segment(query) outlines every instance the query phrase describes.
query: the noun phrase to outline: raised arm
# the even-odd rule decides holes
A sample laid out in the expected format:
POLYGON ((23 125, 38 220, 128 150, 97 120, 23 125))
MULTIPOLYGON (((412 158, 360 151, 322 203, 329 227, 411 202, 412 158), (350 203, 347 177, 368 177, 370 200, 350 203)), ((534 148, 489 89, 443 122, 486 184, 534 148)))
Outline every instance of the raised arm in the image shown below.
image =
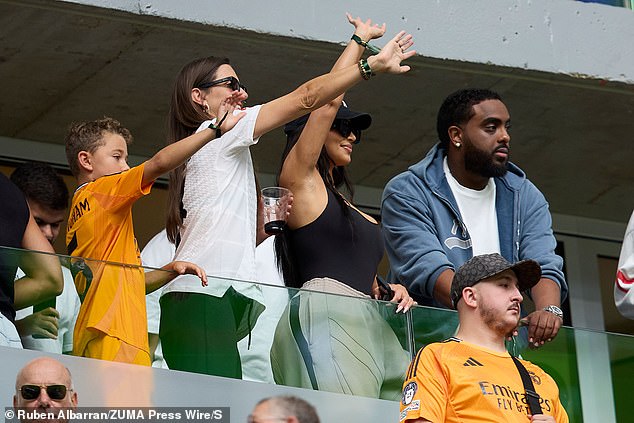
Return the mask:
POLYGON ((18 310, 45 301, 62 293, 64 287, 60 262, 52 247, 41 231, 31 215, 22 239, 22 248, 35 251, 21 253, 19 263, 26 276, 16 281, 14 287, 14 308, 18 310))
MULTIPOLYGON (((174 169, 182 164, 207 143, 216 138, 216 131, 210 128, 199 132, 169 145, 165 147, 157 153, 145 163, 144 173, 142 182, 144 186, 152 182, 160 176, 174 169)), ((219 126, 222 133, 226 132, 233 128, 238 121, 244 117, 244 112, 234 114, 235 109, 240 106, 242 101, 246 99, 246 93, 243 91, 233 91, 227 98, 222 101, 219 110, 219 116, 224 117, 219 126)))
MULTIPOLYGON (((254 139, 278 127, 318 108, 340 95, 348 89, 364 79, 357 63, 336 71, 322 75, 303 84, 292 92, 263 105, 260 111, 255 126, 254 139)), ((401 31, 377 54, 368 58, 367 62, 373 74, 386 73, 400 74, 409 71, 409 65, 400 65, 402 61, 414 55, 416 51, 405 51, 413 44, 410 36, 401 31)))
MULTIPOLYGON (((334 119, 341 104, 344 94, 342 94, 318 109, 311 114, 297 142, 285 160, 280 177, 280 183, 284 186, 289 188, 301 197, 304 185, 315 186, 313 179, 320 178, 315 168, 323 146, 326 140, 334 119)), ((381 37, 385 31, 385 23, 381 26, 374 24, 369 19, 364 21, 360 18, 354 18, 349 14, 347 14, 348 21, 355 26, 354 35, 364 42, 381 37)), ((351 39, 331 70, 332 73, 356 64, 361 57, 365 49, 362 45, 351 39)))
MULTIPOLYGON (((357 37, 364 42, 367 42, 373 39, 378 39, 384 35, 386 27, 384 22, 381 26, 372 23, 371 18, 364 21, 359 17, 353 18, 348 12, 346 16, 348 20, 355 28, 353 35, 357 37)), ((333 66, 330 72, 333 72, 344 68, 356 63, 361 57, 365 49, 362 45, 355 41, 352 37, 346 47, 333 66)))

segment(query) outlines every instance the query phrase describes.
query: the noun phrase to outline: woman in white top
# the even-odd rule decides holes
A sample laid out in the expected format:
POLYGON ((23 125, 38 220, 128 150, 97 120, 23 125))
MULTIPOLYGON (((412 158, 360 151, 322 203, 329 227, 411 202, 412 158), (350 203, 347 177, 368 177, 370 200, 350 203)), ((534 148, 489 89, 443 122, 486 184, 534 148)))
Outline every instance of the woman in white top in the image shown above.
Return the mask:
MULTIPOLYGON (((322 106, 362 80, 379 73, 404 73, 410 69, 400 63, 415 54, 401 48, 411 37, 400 31, 378 54, 358 63, 308 81, 290 93, 262 105, 251 107, 242 111, 245 115, 230 131, 219 136, 193 156, 186 164, 172 173, 170 179, 167 231, 171 241, 177 243, 176 259, 197 262, 211 277, 208 287, 202 288, 195 278, 179 277, 165 288, 161 302, 162 311, 160 335, 166 360, 170 368, 231 377, 241 378, 240 362, 236 342, 247 335, 264 307, 261 292, 256 285, 239 281, 257 281, 257 270, 255 264, 257 194, 253 166, 249 147, 257 143, 260 136, 322 106)), ((169 143, 212 125, 217 127, 224 117, 218 113, 220 103, 229 96, 242 95, 245 100, 248 95, 227 58, 207 57, 190 62, 180 71, 174 86, 169 116, 169 143)))

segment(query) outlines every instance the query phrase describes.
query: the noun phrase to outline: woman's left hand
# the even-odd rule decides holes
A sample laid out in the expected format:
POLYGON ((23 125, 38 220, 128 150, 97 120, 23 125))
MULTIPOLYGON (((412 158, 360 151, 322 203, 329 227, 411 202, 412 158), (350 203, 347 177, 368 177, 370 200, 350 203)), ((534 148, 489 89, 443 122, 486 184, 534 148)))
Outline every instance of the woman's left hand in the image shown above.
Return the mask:
POLYGON ((390 301, 399 304, 396 310, 396 314, 401 311, 404 313, 408 311, 411 307, 418 304, 409 296, 407 289, 403 285, 399 284, 389 284, 394 294, 390 301))
POLYGON ((231 92, 226 98, 221 101, 218 112, 218 119, 224 119, 220 126, 222 133, 225 133, 232 129, 237 123, 240 120, 246 115, 246 112, 234 113, 235 110, 240 110, 241 108, 242 102, 246 100, 247 96, 246 92, 243 90, 237 90, 231 92))
POLYGON ((173 261, 162 267, 163 270, 173 271, 179 275, 189 274, 197 276, 201 279, 202 286, 206 287, 208 283, 206 272, 202 268, 195 264, 190 262, 184 261, 173 261))
POLYGON ((346 13, 346 16, 351 24, 355 26, 355 34, 360 37, 363 41, 367 42, 370 40, 379 38, 384 35, 386 28, 386 24, 384 23, 380 26, 377 24, 372 24, 371 18, 364 21, 359 17, 353 18, 350 13, 346 13))

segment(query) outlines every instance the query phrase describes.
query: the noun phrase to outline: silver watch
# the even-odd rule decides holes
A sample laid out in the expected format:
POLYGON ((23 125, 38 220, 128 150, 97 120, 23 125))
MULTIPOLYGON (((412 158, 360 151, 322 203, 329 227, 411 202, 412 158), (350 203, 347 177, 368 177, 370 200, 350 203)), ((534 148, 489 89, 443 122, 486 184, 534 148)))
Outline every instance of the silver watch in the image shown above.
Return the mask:
POLYGON ((551 305, 544 307, 543 310, 551 313, 563 320, 563 311, 558 307, 554 305, 551 305))

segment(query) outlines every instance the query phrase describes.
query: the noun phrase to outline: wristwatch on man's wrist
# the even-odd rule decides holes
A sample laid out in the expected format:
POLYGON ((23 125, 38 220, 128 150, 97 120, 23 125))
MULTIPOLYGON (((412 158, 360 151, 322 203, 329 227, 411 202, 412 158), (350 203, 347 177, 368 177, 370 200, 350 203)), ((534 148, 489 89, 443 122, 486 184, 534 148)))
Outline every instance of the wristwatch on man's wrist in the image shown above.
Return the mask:
POLYGON ((563 320, 563 311, 558 307, 554 305, 551 305, 544 307, 543 310, 551 313, 563 320))

